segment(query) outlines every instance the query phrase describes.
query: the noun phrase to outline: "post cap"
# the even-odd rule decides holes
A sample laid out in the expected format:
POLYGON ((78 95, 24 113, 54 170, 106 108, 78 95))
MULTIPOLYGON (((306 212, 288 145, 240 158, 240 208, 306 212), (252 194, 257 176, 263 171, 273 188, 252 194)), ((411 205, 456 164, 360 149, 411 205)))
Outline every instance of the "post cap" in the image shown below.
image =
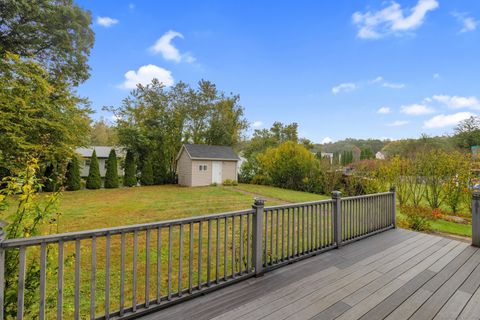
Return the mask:
POLYGON ((332 200, 333 199, 341 198, 341 192, 339 191, 332 191, 331 196, 332 196, 332 200))
POLYGON ((254 200, 254 205, 257 206, 263 206, 266 200, 263 198, 259 197, 255 197, 254 200))
POLYGON ((480 192, 479 190, 475 190, 472 194, 472 199, 475 200, 480 200, 480 192))
POLYGON ((390 188, 390 192, 396 192, 396 186, 391 186, 390 188))

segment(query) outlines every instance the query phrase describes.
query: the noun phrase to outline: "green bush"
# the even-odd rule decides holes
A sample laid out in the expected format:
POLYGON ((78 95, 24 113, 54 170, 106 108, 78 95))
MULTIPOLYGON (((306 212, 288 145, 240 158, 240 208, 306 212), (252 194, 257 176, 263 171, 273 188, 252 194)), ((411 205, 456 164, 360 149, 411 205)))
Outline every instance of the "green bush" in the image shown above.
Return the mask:
POLYGON ((238 182, 236 180, 226 179, 223 183, 224 186, 237 186, 238 184, 238 182))
POLYGON ((67 167, 66 177, 66 181, 65 186, 66 186, 66 190, 71 191, 81 190, 81 182, 79 164, 78 158, 75 155, 68 164, 67 167))
POLYGON ((263 176, 262 180, 266 182, 270 181, 273 186, 301 191, 316 192, 320 187, 320 163, 313 154, 302 145, 292 141, 288 141, 281 144, 277 147, 267 149, 264 153, 258 155, 257 160, 259 164, 258 174, 254 178, 254 182, 259 176, 263 176))
POLYGON ((125 163, 123 185, 129 187, 136 186, 137 183, 136 172, 135 158, 133 153, 131 151, 127 151, 126 157, 125 159, 125 163))
POLYGON ((406 217, 407 226, 412 229, 416 231, 431 231, 431 223, 434 219, 432 212, 429 208, 420 207, 416 206, 410 206, 404 205, 406 206, 401 206, 401 211, 406 217))
POLYGON ((140 180, 142 185, 153 185, 154 181, 153 177, 153 173, 152 164, 150 159, 146 159, 143 163, 142 167, 140 180))
POLYGON ((51 163, 50 162, 45 169, 43 181, 43 186, 42 190, 48 192, 52 192, 57 191, 59 186, 57 174, 55 165, 51 163))
POLYGON ((258 169, 258 164, 255 157, 254 156, 250 158, 243 162, 240 168, 239 179, 240 182, 245 183, 252 183, 258 169))
POLYGON ((90 162, 89 172, 86 183, 86 188, 89 189, 100 189, 102 184, 99 168, 99 165, 95 149, 92 154, 92 156, 90 162))
POLYGON ((105 178, 105 188, 118 188, 119 186, 118 169, 116 153, 114 149, 115 148, 112 148, 109 154, 109 156, 107 162, 107 166, 105 178))

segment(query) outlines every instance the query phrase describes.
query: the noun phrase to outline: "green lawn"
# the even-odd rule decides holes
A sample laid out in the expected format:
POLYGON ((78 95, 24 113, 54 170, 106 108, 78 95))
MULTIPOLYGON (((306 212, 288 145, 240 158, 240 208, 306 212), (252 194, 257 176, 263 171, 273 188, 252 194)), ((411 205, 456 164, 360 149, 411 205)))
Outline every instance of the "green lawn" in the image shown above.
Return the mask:
MULTIPOLYGON (((247 184, 240 184, 234 188, 269 198, 273 198, 282 200, 288 202, 302 202, 315 201, 327 199, 330 199, 331 197, 323 195, 314 194, 305 192, 296 191, 285 189, 272 187, 268 186, 247 184)), ((267 205, 270 205, 269 201, 267 201, 267 205)))
POLYGON ((457 235, 469 237, 471 237, 472 233, 472 226, 469 224, 461 224, 440 219, 437 220, 432 222, 431 225, 432 229, 435 231, 457 235))
MULTIPOLYGON (((63 192, 59 209, 62 215, 59 221, 59 232, 75 231, 174 219, 251 208, 255 196, 266 197, 268 206, 292 202, 301 202, 324 199, 324 196, 264 186, 241 185, 229 187, 215 186, 188 188, 171 185, 158 186, 63 192)), ((72 318, 74 289, 74 242, 67 242, 65 246, 64 311, 65 318, 72 318)), ((137 296, 139 301, 144 301, 145 268, 147 254, 151 258, 150 264, 153 271, 156 267, 156 235, 154 230, 151 240, 151 252, 147 253, 145 232, 141 232, 138 236, 139 251, 137 296)), ((82 315, 88 314, 90 298, 89 293, 91 262, 91 240, 81 240, 81 305, 82 315)), ((96 308, 99 315, 103 313, 105 282, 105 237, 99 237, 96 241, 97 250, 96 255, 96 288, 99 293, 96 297, 96 308)), ((120 278, 119 274, 120 258, 120 239, 117 234, 111 238, 110 248, 112 265, 110 281, 111 281, 112 310, 118 309, 120 278)), ((132 256, 133 238, 129 233, 126 237, 127 248, 126 285, 126 305, 130 304, 133 293, 132 282, 132 256)), ((52 319, 55 309, 56 277, 53 273, 46 278, 49 297, 48 314, 52 319)), ((222 254, 232 245, 231 237, 225 248, 223 231, 225 227, 225 221, 219 221, 218 226, 213 222, 212 235, 218 227, 221 235, 218 243, 213 238, 211 248, 219 247, 222 254)), ((175 227, 172 240, 173 252, 172 274, 177 275, 179 268, 178 262, 179 254, 179 227, 175 227)), ((200 275, 194 274, 194 283, 200 277, 206 281, 207 233, 207 224, 203 224, 202 256, 203 268, 200 275)), ((193 261, 195 267, 198 262, 198 226, 195 226, 194 234, 193 261)), ((187 224, 183 241, 183 260, 188 261, 189 257, 188 240, 189 228, 187 224)), ((164 241, 161 248, 162 270, 167 270, 168 252, 167 242, 164 241)), ((228 253, 225 261, 223 255, 220 261, 219 275, 223 276, 224 264, 230 271, 233 261, 228 253)), ((55 245, 49 245, 52 250, 49 262, 55 271, 57 258, 55 245)), ((38 258, 38 247, 28 250, 29 262, 38 258)), ((161 287, 162 295, 166 295, 167 279, 163 276, 161 287)), ((188 277, 186 265, 184 265, 182 274, 183 284, 187 283, 188 277)), ((161 239, 168 239, 168 228, 163 228, 161 239)), ((239 230, 237 225, 235 240, 239 246, 239 230)), ((156 287, 153 280, 150 294, 154 296, 156 287)), ((228 234, 232 233, 232 223, 231 218, 228 224, 228 234)), ((176 289, 178 282, 175 275, 171 285, 176 289)), ((212 279, 216 276, 216 270, 212 268, 212 279)), ((214 251, 211 257, 217 257, 214 251)), ((47 196, 40 193, 39 197, 47 196)))
MULTIPOLYGON (((444 220, 442 219, 438 219, 429 223, 432 231, 450 234, 467 237, 471 237, 472 232, 472 228, 471 224, 462 224, 444 220)), ((397 209, 397 218, 401 220, 405 219, 405 215, 404 215, 397 209)))
POLYGON ((174 219, 251 208, 254 196, 262 196, 268 199, 265 205, 275 205, 287 202, 302 202, 328 198, 320 195, 283 189, 273 187, 243 184, 233 187, 212 186, 189 188, 173 185, 151 186, 128 188, 92 190, 84 190, 72 192, 64 192, 61 197, 59 210, 62 214, 59 223, 59 232, 66 232, 125 225, 174 219))

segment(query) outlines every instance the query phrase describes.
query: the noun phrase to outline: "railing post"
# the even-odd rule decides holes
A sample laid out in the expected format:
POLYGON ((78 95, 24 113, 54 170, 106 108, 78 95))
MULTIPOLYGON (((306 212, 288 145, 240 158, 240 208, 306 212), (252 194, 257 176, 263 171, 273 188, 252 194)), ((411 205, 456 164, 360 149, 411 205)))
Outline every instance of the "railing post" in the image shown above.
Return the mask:
POLYGON ((255 269, 255 276, 258 277, 263 275, 262 247, 263 239, 263 222, 264 206, 265 200, 260 198, 255 198, 254 203, 252 207, 255 211, 253 215, 253 234, 252 245, 253 245, 252 252, 252 259, 253 265, 255 269))
POLYGON ((396 228, 396 188, 395 186, 391 186, 390 191, 392 194, 393 199, 392 204, 393 208, 392 209, 392 213, 393 217, 392 218, 393 228, 396 228))
POLYGON ((474 191, 472 197, 472 245, 476 247, 480 247, 480 192, 476 191, 474 191))
POLYGON ((332 194, 332 199, 334 200, 333 211, 333 230, 334 240, 338 248, 342 246, 342 235, 341 202, 341 192, 337 191, 333 191, 332 194))
MULTIPOLYGON (((5 250, 1 245, 0 248, 0 320, 4 320, 4 311, 5 291, 5 250)), ((0 221, 0 246, 3 241, 4 241, 6 237, 6 232, 5 234, 4 227, 8 225, 5 221, 1 220, 0 221)))

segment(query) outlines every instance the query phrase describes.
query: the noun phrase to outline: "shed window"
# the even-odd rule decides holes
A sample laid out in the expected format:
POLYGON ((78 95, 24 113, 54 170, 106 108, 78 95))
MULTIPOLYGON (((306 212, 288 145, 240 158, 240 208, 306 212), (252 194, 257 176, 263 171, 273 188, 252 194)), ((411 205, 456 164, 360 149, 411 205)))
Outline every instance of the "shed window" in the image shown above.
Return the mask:
POLYGON ((207 171, 207 165, 199 165, 199 171, 207 171))
POLYGON ((90 166, 90 160, 85 160, 85 166, 90 166))

